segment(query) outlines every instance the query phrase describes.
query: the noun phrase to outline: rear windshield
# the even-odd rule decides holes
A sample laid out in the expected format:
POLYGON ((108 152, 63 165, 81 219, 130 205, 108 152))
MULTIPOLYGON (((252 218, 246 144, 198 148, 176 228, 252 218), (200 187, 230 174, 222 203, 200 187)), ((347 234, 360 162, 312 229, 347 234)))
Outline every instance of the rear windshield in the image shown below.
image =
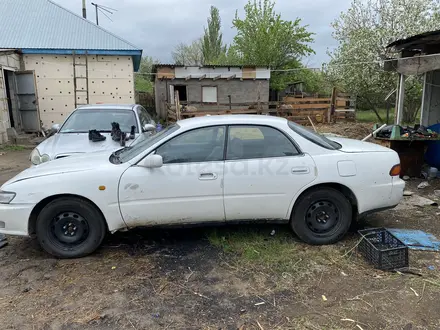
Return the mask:
POLYGON ((336 142, 332 141, 326 137, 311 130, 305 127, 290 121, 289 120, 288 124, 291 129, 296 133, 308 140, 324 148, 332 150, 336 150, 341 148, 341 145, 336 142))

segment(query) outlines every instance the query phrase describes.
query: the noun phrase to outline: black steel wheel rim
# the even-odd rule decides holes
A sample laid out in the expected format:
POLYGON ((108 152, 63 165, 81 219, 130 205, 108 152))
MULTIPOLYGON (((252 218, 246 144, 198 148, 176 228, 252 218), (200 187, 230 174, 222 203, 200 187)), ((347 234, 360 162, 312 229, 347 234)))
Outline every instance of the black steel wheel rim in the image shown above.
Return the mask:
POLYGON ((54 217, 51 222, 51 229, 52 237, 59 243, 66 246, 76 246, 80 244, 86 240, 89 235, 89 228, 88 223, 84 217, 79 214, 75 212, 63 212, 54 217))
POLYGON ((326 235, 331 234, 338 225, 340 221, 341 215, 339 207, 332 202, 327 200, 322 200, 314 203, 309 207, 306 213, 306 222, 309 229, 314 233, 318 235, 326 235))

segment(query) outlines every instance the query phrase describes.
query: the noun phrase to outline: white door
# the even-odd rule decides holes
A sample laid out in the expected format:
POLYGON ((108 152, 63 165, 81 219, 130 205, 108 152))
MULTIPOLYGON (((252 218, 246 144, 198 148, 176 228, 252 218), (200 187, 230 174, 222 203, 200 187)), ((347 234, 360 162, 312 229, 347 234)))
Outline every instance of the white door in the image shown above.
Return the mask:
POLYGON ((224 175, 224 200, 226 217, 226 221, 261 219, 271 219, 275 220, 288 218, 289 205, 297 192, 303 187, 315 179, 315 163, 309 155, 300 153, 293 143, 280 131, 272 127, 251 125, 242 125, 238 126, 230 126, 229 130, 224 175))
POLYGON ((223 175, 224 163, 223 159, 226 127, 222 126, 196 129, 182 134, 166 142, 155 150, 155 154, 162 155, 164 164, 161 168, 149 169, 137 166, 130 167, 122 176, 119 191, 120 208, 125 222, 129 227, 160 224, 177 224, 216 221, 225 221, 223 198, 223 175))

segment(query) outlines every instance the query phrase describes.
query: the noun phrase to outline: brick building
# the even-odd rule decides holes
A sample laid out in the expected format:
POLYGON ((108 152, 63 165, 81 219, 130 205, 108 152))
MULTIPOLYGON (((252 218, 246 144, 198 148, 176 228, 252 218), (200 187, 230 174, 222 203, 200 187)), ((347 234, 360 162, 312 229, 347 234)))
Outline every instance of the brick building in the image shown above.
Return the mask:
POLYGON ((185 66, 169 64, 160 64, 153 67, 155 86, 155 93, 156 111, 160 118, 166 119, 167 113, 165 103, 173 103, 175 91, 179 91, 179 98, 182 104, 194 105, 198 110, 223 109, 228 109, 230 103, 232 109, 236 108, 243 108, 243 104, 250 104, 258 102, 269 102, 269 88, 270 70, 268 67, 248 66, 220 66, 216 65, 198 66, 185 66))

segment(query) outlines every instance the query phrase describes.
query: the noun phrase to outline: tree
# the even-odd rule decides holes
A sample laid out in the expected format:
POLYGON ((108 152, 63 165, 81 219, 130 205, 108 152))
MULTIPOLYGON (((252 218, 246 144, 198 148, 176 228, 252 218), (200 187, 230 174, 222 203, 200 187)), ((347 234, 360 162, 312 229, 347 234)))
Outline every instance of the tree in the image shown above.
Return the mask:
POLYGON ((189 66, 194 65, 196 66, 203 65, 204 61, 203 56, 201 39, 196 39, 192 43, 188 45, 183 43, 181 43, 175 47, 174 51, 172 52, 172 56, 175 64, 181 65, 185 65, 189 66))
MULTIPOLYGON (((300 26, 301 20, 298 18, 293 21, 287 21, 282 19, 280 14, 277 14, 274 9, 275 3, 270 0, 249 0, 245 7, 245 15, 244 19, 239 18, 237 11, 233 24, 237 31, 237 35, 234 38, 231 46, 234 53, 239 55, 241 62, 245 64, 264 65, 270 66, 272 70, 285 69, 294 66, 300 67, 300 58, 314 52, 309 45, 313 40, 313 33, 307 31, 307 26, 300 26)), ((274 72, 271 79, 271 84, 278 89, 284 88, 282 83, 278 82, 282 80, 282 73, 274 72)))
POLYGON ((217 64, 219 60, 224 58, 227 50, 227 46, 223 45, 221 29, 221 21, 219 11, 215 6, 211 6, 210 12, 210 16, 207 21, 208 21, 208 27, 203 30, 205 30, 203 38, 201 40, 201 46, 205 65, 206 64, 217 64))
MULTIPOLYGON (((386 51, 386 46, 392 41, 431 30, 440 29, 440 6, 438 0, 353 0, 350 9, 342 14, 333 24, 334 31, 333 36, 339 43, 337 49, 330 54, 331 58, 328 68, 329 73, 342 89, 357 96, 359 107, 373 110, 381 122, 382 120, 377 110, 384 105, 386 96, 392 91, 396 89, 397 81, 396 73, 383 71, 383 60, 390 56, 386 51)), ((414 112, 420 107, 421 97, 420 79, 416 77, 407 81, 406 87, 409 92, 406 96, 404 121, 408 121, 414 118, 414 112)))
POLYGON ((142 58, 140 66, 139 71, 135 76, 135 90, 137 91, 144 92, 148 92, 152 93, 153 91, 153 82, 151 78, 151 75, 148 75, 152 72, 152 68, 153 64, 157 64, 159 62, 154 60, 151 56, 146 56, 142 58))

